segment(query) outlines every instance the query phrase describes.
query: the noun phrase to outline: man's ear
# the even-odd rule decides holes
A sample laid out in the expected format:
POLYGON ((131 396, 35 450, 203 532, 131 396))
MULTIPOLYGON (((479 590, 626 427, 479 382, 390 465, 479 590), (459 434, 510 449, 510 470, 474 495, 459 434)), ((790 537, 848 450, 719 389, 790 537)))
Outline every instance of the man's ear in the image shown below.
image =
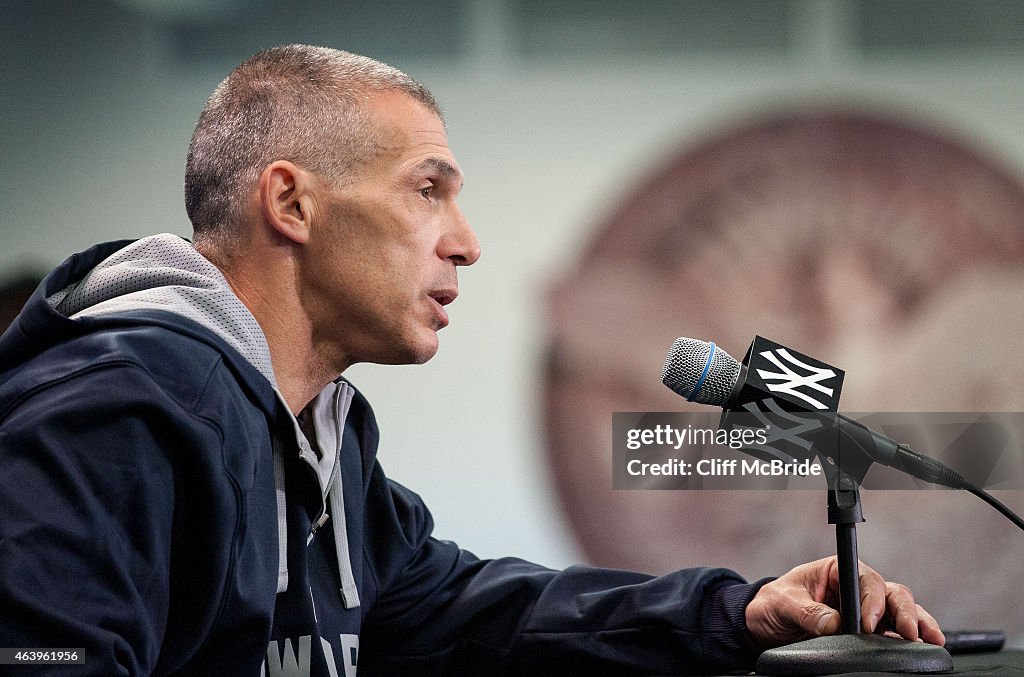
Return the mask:
POLYGON ((285 160, 278 160, 266 166, 259 177, 259 196, 262 213, 267 224, 285 238, 299 244, 305 244, 309 238, 313 205, 314 177, 308 172, 285 160))

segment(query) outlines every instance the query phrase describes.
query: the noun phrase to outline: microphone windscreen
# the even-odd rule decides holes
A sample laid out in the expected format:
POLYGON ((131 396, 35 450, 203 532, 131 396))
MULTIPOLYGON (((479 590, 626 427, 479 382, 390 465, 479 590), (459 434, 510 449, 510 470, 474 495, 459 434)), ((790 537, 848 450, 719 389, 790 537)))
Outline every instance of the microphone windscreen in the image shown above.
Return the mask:
POLYGON ((726 404, 740 374, 740 363, 723 349, 710 342, 690 338, 680 337, 675 340, 669 350, 662 371, 662 380, 665 385, 678 394, 690 401, 722 407, 726 404))

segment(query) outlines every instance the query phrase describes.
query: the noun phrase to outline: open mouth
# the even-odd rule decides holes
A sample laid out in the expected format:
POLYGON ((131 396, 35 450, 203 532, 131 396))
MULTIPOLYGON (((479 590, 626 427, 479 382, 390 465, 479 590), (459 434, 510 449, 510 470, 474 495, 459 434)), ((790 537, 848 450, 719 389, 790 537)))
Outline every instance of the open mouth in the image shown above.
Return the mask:
POLYGON ((445 291, 437 291, 427 294, 441 306, 445 306, 451 303, 455 300, 457 293, 445 291))
POLYGON ((427 293, 434 302, 434 306, 440 328, 446 327, 449 323, 449 317, 444 307, 453 302, 457 295, 457 291, 451 290, 438 290, 427 293))

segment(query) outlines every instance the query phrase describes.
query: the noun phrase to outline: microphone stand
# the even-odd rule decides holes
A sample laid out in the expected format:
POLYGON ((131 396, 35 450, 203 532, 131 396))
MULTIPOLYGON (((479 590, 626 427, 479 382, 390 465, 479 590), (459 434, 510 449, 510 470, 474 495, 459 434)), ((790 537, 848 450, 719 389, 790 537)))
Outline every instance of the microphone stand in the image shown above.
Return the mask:
POLYGON ((862 632, 856 524, 865 521, 862 513, 858 483, 853 476, 841 469, 836 469, 836 475, 829 478, 828 501, 828 522, 835 525, 840 594, 841 634, 818 637, 765 651, 756 662, 756 673, 768 675, 823 675, 850 672, 934 673, 951 671, 953 667, 951 656, 944 648, 929 644, 862 632))
MULTIPOLYGON (((690 401, 719 404, 724 410, 720 426, 731 428, 730 416, 745 411, 773 429, 772 438, 746 451, 756 456, 796 458, 781 449, 793 449, 802 456, 811 451, 819 456, 828 482, 828 522, 835 525, 840 596, 841 634, 818 637, 765 651, 756 662, 757 673, 771 675, 821 675, 848 672, 885 672, 924 673, 947 672, 953 669, 952 659, 945 648, 861 631, 859 568, 857 553, 856 525, 863 521, 859 492, 860 484, 877 456, 870 453, 877 440, 866 428, 844 423, 837 413, 844 371, 757 335, 739 365, 724 351, 716 364, 716 345, 707 343, 709 352, 698 379, 681 392, 670 383, 669 359, 663 381, 690 401), (713 384, 732 383, 727 395, 702 393, 708 373, 714 373, 713 384), (814 391, 812 398, 797 388, 805 381, 814 391), (786 386, 768 381, 786 381, 786 386)), ((682 348, 692 340, 683 339, 682 348)))

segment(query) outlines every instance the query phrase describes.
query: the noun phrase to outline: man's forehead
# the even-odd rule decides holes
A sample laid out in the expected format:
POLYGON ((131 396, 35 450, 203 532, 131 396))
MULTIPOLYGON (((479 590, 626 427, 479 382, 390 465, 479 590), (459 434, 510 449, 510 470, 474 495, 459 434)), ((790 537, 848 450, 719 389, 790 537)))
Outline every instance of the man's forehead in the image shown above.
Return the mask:
POLYGON ((383 91, 375 93, 369 100, 367 107, 379 125, 408 133, 417 132, 427 135, 438 135, 446 140, 447 134, 444 122, 438 114, 425 104, 407 93, 398 91, 383 91))
POLYGON ((407 94, 399 92, 382 92, 375 95, 370 101, 371 122, 382 136, 382 147, 401 154, 409 153, 419 155, 431 152, 444 157, 440 158, 458 172, 458 167, 450 156, 446 130, 443 122, 437 114, 424 104, 407 94))

